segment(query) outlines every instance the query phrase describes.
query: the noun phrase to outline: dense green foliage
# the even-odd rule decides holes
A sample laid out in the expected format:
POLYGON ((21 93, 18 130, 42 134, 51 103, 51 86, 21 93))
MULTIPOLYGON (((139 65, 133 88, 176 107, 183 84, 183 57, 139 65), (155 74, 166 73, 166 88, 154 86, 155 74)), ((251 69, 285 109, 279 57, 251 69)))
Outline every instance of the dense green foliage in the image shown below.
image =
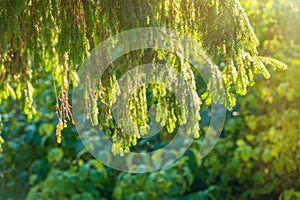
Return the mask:
MULTIPOLYGON (((167 89, 158 84, 150 87, 151 95, 146 98, 146 86, 134 92, 129 102, 130 116, 122 116, 125 122, 135 124, 131 126, 146 128, 136 128, 132 136, 128 136, 122 128, 122 124, 118 126, 114 124, 111 111, 115 98, 113 92, 118 86, 117 80, 119 75, 125 73, 133 66, 144 63, 158 62, 168 64, 177 71, 182 73, 195 92, 209 103, 211 99, 215 99, 215 90, 219 89, 217 84, 211 84, 217 80, 223 80, 226 90, 227 100, 219 99, 231 109, 235 103, 234 94, 246 95, 248 86, 253 86, 254 74, 263 74, 268 79, 270 75, 266 66, 285 68, 286 66, 277 60, 259 55, 257 48, 259 43, 253 31, 246 14, 239 1, 235 0, 222 0, 208 1, 204 0, 164 1, 160 0, 150 1, 83 1, 77 0, 59 1, 55 0, 39 1, 34 0, 20 1, 1 1, 1 37, 0 60, 2 60, 0 68, 1 85, 0 100, 10 98, 16 99, 24 104, 23 109, 29 120, 35 115, 35 108, 33 98, 33 91, 35 87, 35 80, 40 78, 42 72, 52 74, 57 99, 56 106, 56 112, 59 119, 56 129, 57 142, 62 143, 61 132, 67 124, 67 119, 75 123, 72 116, 69 95, 69 88, 79 82, 76 71, 91 50, 107 38, 125 30, 142 27, 162 27, 178 31, 191 37, 202 45, 214 62, 218 65, 222 75, 216 77, 209 80, 209 84, 215 87, 207 87, 205 95, 201 89, 196 87, 195 79, 200 79, 193 73, 191 64, 185 62, 185 58, 160 49, 136 51, 115 63, 99 81, 91 78, 92 71, 86 72, 85 77, 79 77, 84 81, 85 117, 91 121, 92 125, 98 125, 98 116, 102 115, 99 125, 102 130, 113 139, 114 145, 112 149, 114 153, 123 154, 130 151, 130 147, 136 144, 136 140, 145 134, 148 123, 147 110, 154 101, 163 107, 163 111, 157 114, 166 116, 165 124, 167 132, 172 133, 178 124, 185 124, 190 127, 187 134, 193 133, 195 137, 199 136, 200 129, 198 122, 186 124, 184 115, 169 109, 169 105, 179 106, 176 98, 170 95, 167 89), (98 107, 98 100, 105 106, 98 107), (129 118, 133 118, 133 122, 127 122, 129 118)), ((200 110, 201 98, 192 98, 190 104, 197 105, 195 109, 200 110)), ((187 116, 195 116, 187 110, 184 110, 187 116)), ((185 55, 187 49, 178 53, 185 55)), ((137 37, 132 42, 139 42, 137 37)), ((192 117, 198 120, 199 116, 192 117)))
MULTIPOLYGON (((264 56, 272 57, 283 61, 290 67, 285 71, 276 71, 270 70, 271 78, 267 80, 261 75, 254 78, 255 86, 249 89, 246 96, 237 98, 236 106, 228 113, 226 123, 219 142, 211 153, 203 159, 199 159, 199 154, 202 138, 196 139, 190 150, 170 167, 155 172, 142 174, 132 174, 116 171, 103 165, 91 157, 78 137, 74 126, 67 126, 64 132, 64 138, 61 144, 56 143, 55 126, 59 121, 52 110, 56 102, 50 70, 36 75, 39 76, 32 79, 34 89, 32 94, 34 98, 36 113, 29 123, 28 116, 19 102, 13 99, 3 100, 0 106, 2 138, 6 141, 1 144, 0 163, 0 199, 145 199, 283 199, 300 199, 300 156, 299 115, 300 45, 299 29, 300 25, 300 1, 266 0, 241 0, 260 43, 258 50, 264 56)), ((169 135, 160 134, 153 140, 144 139, 138 142, 134 149, 151 151, 160 148, 169 139, 169 135)), ((209 108, 204 104, 200 112, 202 119, 200 126, 204 131, 207 127, 209 116, 209 108)), ((17 94, 14 82, 10 81, 11 87, 17 94)), ((37 52, 32 49, 28 47, 28 51, 37 52)), ((216 63, 221 65, 222 61, 216 63)))

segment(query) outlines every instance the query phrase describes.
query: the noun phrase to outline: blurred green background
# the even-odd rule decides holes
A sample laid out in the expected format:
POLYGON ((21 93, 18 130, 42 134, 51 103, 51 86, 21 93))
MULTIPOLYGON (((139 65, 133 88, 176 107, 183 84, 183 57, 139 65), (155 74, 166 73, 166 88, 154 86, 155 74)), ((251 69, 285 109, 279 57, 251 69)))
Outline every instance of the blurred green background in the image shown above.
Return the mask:
MULTIPOLYGON (((232 111, 228 111, 225 125, 222 135, 217 144, 207 157, 200 159, 198 153, 201 146, 201 138, 196 140, 188 152, 171 166, 156 172, 141 174, 133 174, 116 171, 103 165, 97 161, 86 151, 78 137, 75 127, 70 125, 64 131, 64 141, 61 145, 55 142, 55 126, 57 120, 53 111, 55 102, 52 79, 50 75, 43 77, 43 81, 39 82, 35 85, 36 98, 38 113, 32 121, 28 123, 25 116, 14 101, 5 101, 0 106, 1 117, 1 135, 5 142, 1 144, 0 163, 0 199, 85 199, 228 199, 300 199, 300 86, 300 2, 296 0, 241 0, 260 42, 259 50, 263 55, 277 58, 285 63, 290 67, 285 71, 271 71, 272 77, 267 81, 261 76, 256 76, 256 85, 250 89, 246 96, 239 97, 236 105, 232 111)), ((158 139, 155 144, 145 140, 137 148, 154 150, 163 145, 163 140, 158 139)), ((205 118, 207 110, 203 110, 202 116, 205 118)))

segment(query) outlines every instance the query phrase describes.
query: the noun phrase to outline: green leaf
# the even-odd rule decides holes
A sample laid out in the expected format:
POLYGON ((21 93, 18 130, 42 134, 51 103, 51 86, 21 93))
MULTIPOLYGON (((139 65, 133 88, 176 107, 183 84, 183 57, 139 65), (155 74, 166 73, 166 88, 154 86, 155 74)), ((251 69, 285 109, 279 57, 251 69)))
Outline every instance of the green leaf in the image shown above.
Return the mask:
POLYGON ((50 150, 47 156, 47 158, 50 163, 59 162, 63 157, 63 150, 60 148, 54 148, 50 150))
POLYGON ((88 178, 89 170, 90 172, 90 167, 89 163, 87 163, 82 165, 81 164, 79 171, 79 176, 83 179, 87 179, 88 178))
POLYGON ((54 127, 55 126, 51 123, 44 123, 40 125, 38 129, 38 133, 41 135, 45 135, 50 136, 52 134, 54 127))

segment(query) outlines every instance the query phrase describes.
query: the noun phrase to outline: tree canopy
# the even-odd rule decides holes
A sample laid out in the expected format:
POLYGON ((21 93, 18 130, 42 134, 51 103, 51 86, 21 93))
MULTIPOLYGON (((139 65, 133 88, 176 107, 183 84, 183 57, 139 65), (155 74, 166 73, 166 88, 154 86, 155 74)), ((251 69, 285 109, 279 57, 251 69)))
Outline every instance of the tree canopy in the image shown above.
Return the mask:
MULTIPOLYGON (((172 0, 168 1, 162 0, 147 1, 141 0, 115 1, 49 0, 41 1, 33 0, 17 1, 19 0, 7 1, 2 0, 0 4, 1 30, 0 41, 0 57, 1 61, 0 70, 0 85, 2 89, 0 93, 0 100, 11 98, 18 100, 29 120, 35 115, 35 104, 33 92, 38 80, 46 73, 52 74, 57 101, 55 108, 59 121, 56 128, 57 142, 61 143, 61 132, 67 125, 67 120, 74 121, 72 116, 69 89, 78 82, 77 70, 84 60, 95 47, 108 38, 118 33, 135 28, 146 27, 162 27, 183 33, 193 38, 201 45, 216 64, 222 76, 218 78, 224 82, 227 98, 225 103, 230 110, 235 104, 235 94, 246 95, 247 87, 254 85, 254 75, 262 73, 265 78, 270 78, 268 67, 277 68, 287 68, 284 64, 274 59, 260 55, 257 49, 259 43, 242 6, 238 0, 216 0, 212 1, 202 0, 172 0)), ((87 87, 86 91, 93 90, 92 94, 86 94, 86 116, 94 125, 98 124, 98 114, 104 116, 100 122, 100 127, 105 130, 107 135, 121 137, 113 142, 119 147, 115 152, 121 154, 129 151, 129 147, 143 134, 140 129, 134 136, 128 136, 114 125, 111 112, 112 105, 115 101, 112 92, 113 88, 117 86, 117 79, 134 65, 147 62, 166 62, 171 63, 171 67, 184 74, 192 87, 199 96, 197 100, 199 105, 204 101, 209 105, 211 92, 208 86, 205 91, 198 89, 192 64, 171 53, 157 49, 132 52, 123 59, 118 60, 112 69, 107 70, 105 77, 98 82, 99 88, 87 87), (107 106, 100 108, 97 102, 98 99, 107 106)), ((180 114, 168 107, 177 104, 175 97, 169 95, 167 89, 159 85, 152 85, 150 98, 145 96, 148 88, 144 87, 134 93, 130 101, 134 111, 132 115, 139 127, 148 124, 147 109, 152 102, 158 102, 164 107, 162 112, 166 117, 167 132, 172 133, 176 127, 176 123, 180 123, 180 114)), ((191 132, 198 136, 200 128, 196 125, 191 132)))

